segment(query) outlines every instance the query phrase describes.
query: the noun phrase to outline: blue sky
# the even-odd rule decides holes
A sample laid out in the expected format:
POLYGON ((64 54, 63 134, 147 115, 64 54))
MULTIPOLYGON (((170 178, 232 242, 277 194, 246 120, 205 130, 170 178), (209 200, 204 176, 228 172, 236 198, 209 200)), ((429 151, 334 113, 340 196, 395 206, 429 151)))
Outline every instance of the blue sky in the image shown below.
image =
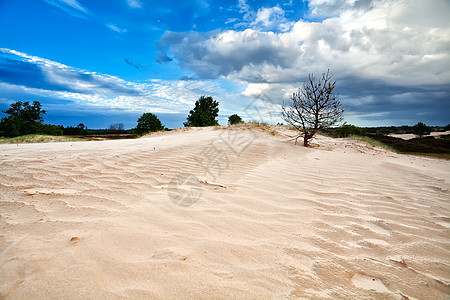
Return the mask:
POLYGON ((114 0, 105 1, 85 0, 0 0, 0 109, 4 110, 15 101, 39 100, 47 112, 45 123, 72 125, 82 122, 90 128, 105 128, 114 123, 124 123, 126 128, 135 127, 137 118, 144 112, 154 112, 168 128, 180 127, 200 95, 210 95, 220 102, 219 122, 225 125, 228 116, 236 112, 248 121, 280 122, 280 107, 311 73, 319 75, 330 68, 336 80, 341 101, 347 108, 346 121, 360 126, 411 125, 421 121, 431 125, 444 125, 450 123, 450 20, 450 2, 445 0, 415 1, 362 0, 260 1, 245 0, 227 1, 188 0, 184 1, 114 0))

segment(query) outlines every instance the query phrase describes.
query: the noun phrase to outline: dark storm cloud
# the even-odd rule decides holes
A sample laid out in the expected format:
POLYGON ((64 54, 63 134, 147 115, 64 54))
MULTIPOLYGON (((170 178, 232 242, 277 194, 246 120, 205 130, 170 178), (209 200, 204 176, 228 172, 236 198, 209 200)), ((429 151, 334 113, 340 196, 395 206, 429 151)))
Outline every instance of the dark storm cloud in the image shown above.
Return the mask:
MULTIPOLYGON (((238 32, 230 31, 221 33, 216 31, 202 34, 195 32, 180 33, 172 32, 166 32, 163 36, 160 42, 160 49, 167 49, 171 52, 181 65, 195 72, 199 78, 208 79, 215 79, 223 76, 227 76, 233 72, 240 72, 246 66, 259 66, 264 64, 268 64, 284 68, 288 68, 293 59, 289 56, 292 52, 282 46, 277 47, 272 44, 274 33, 260 32, 252 30, 248 30, 243 32, 238 32)), ((165 50, 161 50, 158 57, 167 57, 165 50)))
POLYGON ((338 90, 342 97, 348 101, 347 104, 351 111, 362 113, 367 113, 383 111, 396 112, 416 111, 421 112, 430 110, 433 111, 441 111, 449 117, 450 95, 450 86, 443 84, 416 86, 408 86, 398 85, 377 79, 365 79, 354 76, 339 80, 337 84, 338 90))

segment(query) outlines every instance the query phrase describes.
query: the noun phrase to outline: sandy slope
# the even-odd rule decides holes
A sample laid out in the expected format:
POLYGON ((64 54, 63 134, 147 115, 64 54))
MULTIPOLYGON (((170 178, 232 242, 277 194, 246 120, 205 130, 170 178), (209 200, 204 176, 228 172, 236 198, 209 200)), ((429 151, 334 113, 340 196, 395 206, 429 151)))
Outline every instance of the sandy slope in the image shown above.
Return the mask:
POLYGON ((276 136, 257 130, 216 130, 208 128, 162 134, 134 140, 40 144, 0 145, 0 295, 9 298, 176 298, 206 299, 331 298, 444 299, 450 295, 450 161, 393 154, 354 141, 319 138, 320 147, 311 149, 293 145, 283 133, 276 136))

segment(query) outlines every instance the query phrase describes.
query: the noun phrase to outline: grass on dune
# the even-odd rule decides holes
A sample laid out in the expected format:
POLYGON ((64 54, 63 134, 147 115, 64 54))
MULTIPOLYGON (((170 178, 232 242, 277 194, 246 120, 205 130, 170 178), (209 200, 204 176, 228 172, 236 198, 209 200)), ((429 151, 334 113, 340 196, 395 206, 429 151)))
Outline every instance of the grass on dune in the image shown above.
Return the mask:
POLYGON ((83 141, 83 139, 70 137, 60 136, 53 136, 37 134, 29 134, 31 135, 27 135, 10 138, 0 138, 0 143, 16 144, 19 143, 39 143, 60 142, 64 142, 83 141))
POLYGON ((367 143, 375 147, 379 147, 383 148, 392 152, 398 152, 398 151, 390 146, 379 141, 366 136, 352 135, 348 137, 350 139, 362 141, 367 143))

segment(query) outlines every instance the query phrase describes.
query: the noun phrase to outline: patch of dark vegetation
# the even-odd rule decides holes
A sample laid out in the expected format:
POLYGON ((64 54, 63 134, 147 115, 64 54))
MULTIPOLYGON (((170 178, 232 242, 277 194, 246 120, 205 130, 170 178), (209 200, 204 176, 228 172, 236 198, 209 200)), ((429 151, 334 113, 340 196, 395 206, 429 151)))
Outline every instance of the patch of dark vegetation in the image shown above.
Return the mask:
POLYGON ((397 127, 393 126, 387 127, 377 127, 361 128, 349 124, 345 124, 336 128, 331 128, 321 132, 328 136, 340 138, 345 137, 350 137, 354 136, 365 137, 378 142, 386 148, 399 153, 434 157, 450 159, 450 135, 442 135, 437 137, 427 136, 431 131, 436 132, 444 132, 450 129, 450 125, 442 126, 429 127, 420 122, 414 126, 403 126, 397 127), (391 134, 412 134, 418 136, 412 139, 406 140, 388 135, 391 134))
POLYGON ((389 146, 401 153, 419 153, 428 154, 432 153, 439 154, 450 154, 450 135, 443 135, 438 138, 432 137, 414 138, 409 140, 405 140, 381 134, 372 134, 366 132, 365 136, 368 136, 389 146))

